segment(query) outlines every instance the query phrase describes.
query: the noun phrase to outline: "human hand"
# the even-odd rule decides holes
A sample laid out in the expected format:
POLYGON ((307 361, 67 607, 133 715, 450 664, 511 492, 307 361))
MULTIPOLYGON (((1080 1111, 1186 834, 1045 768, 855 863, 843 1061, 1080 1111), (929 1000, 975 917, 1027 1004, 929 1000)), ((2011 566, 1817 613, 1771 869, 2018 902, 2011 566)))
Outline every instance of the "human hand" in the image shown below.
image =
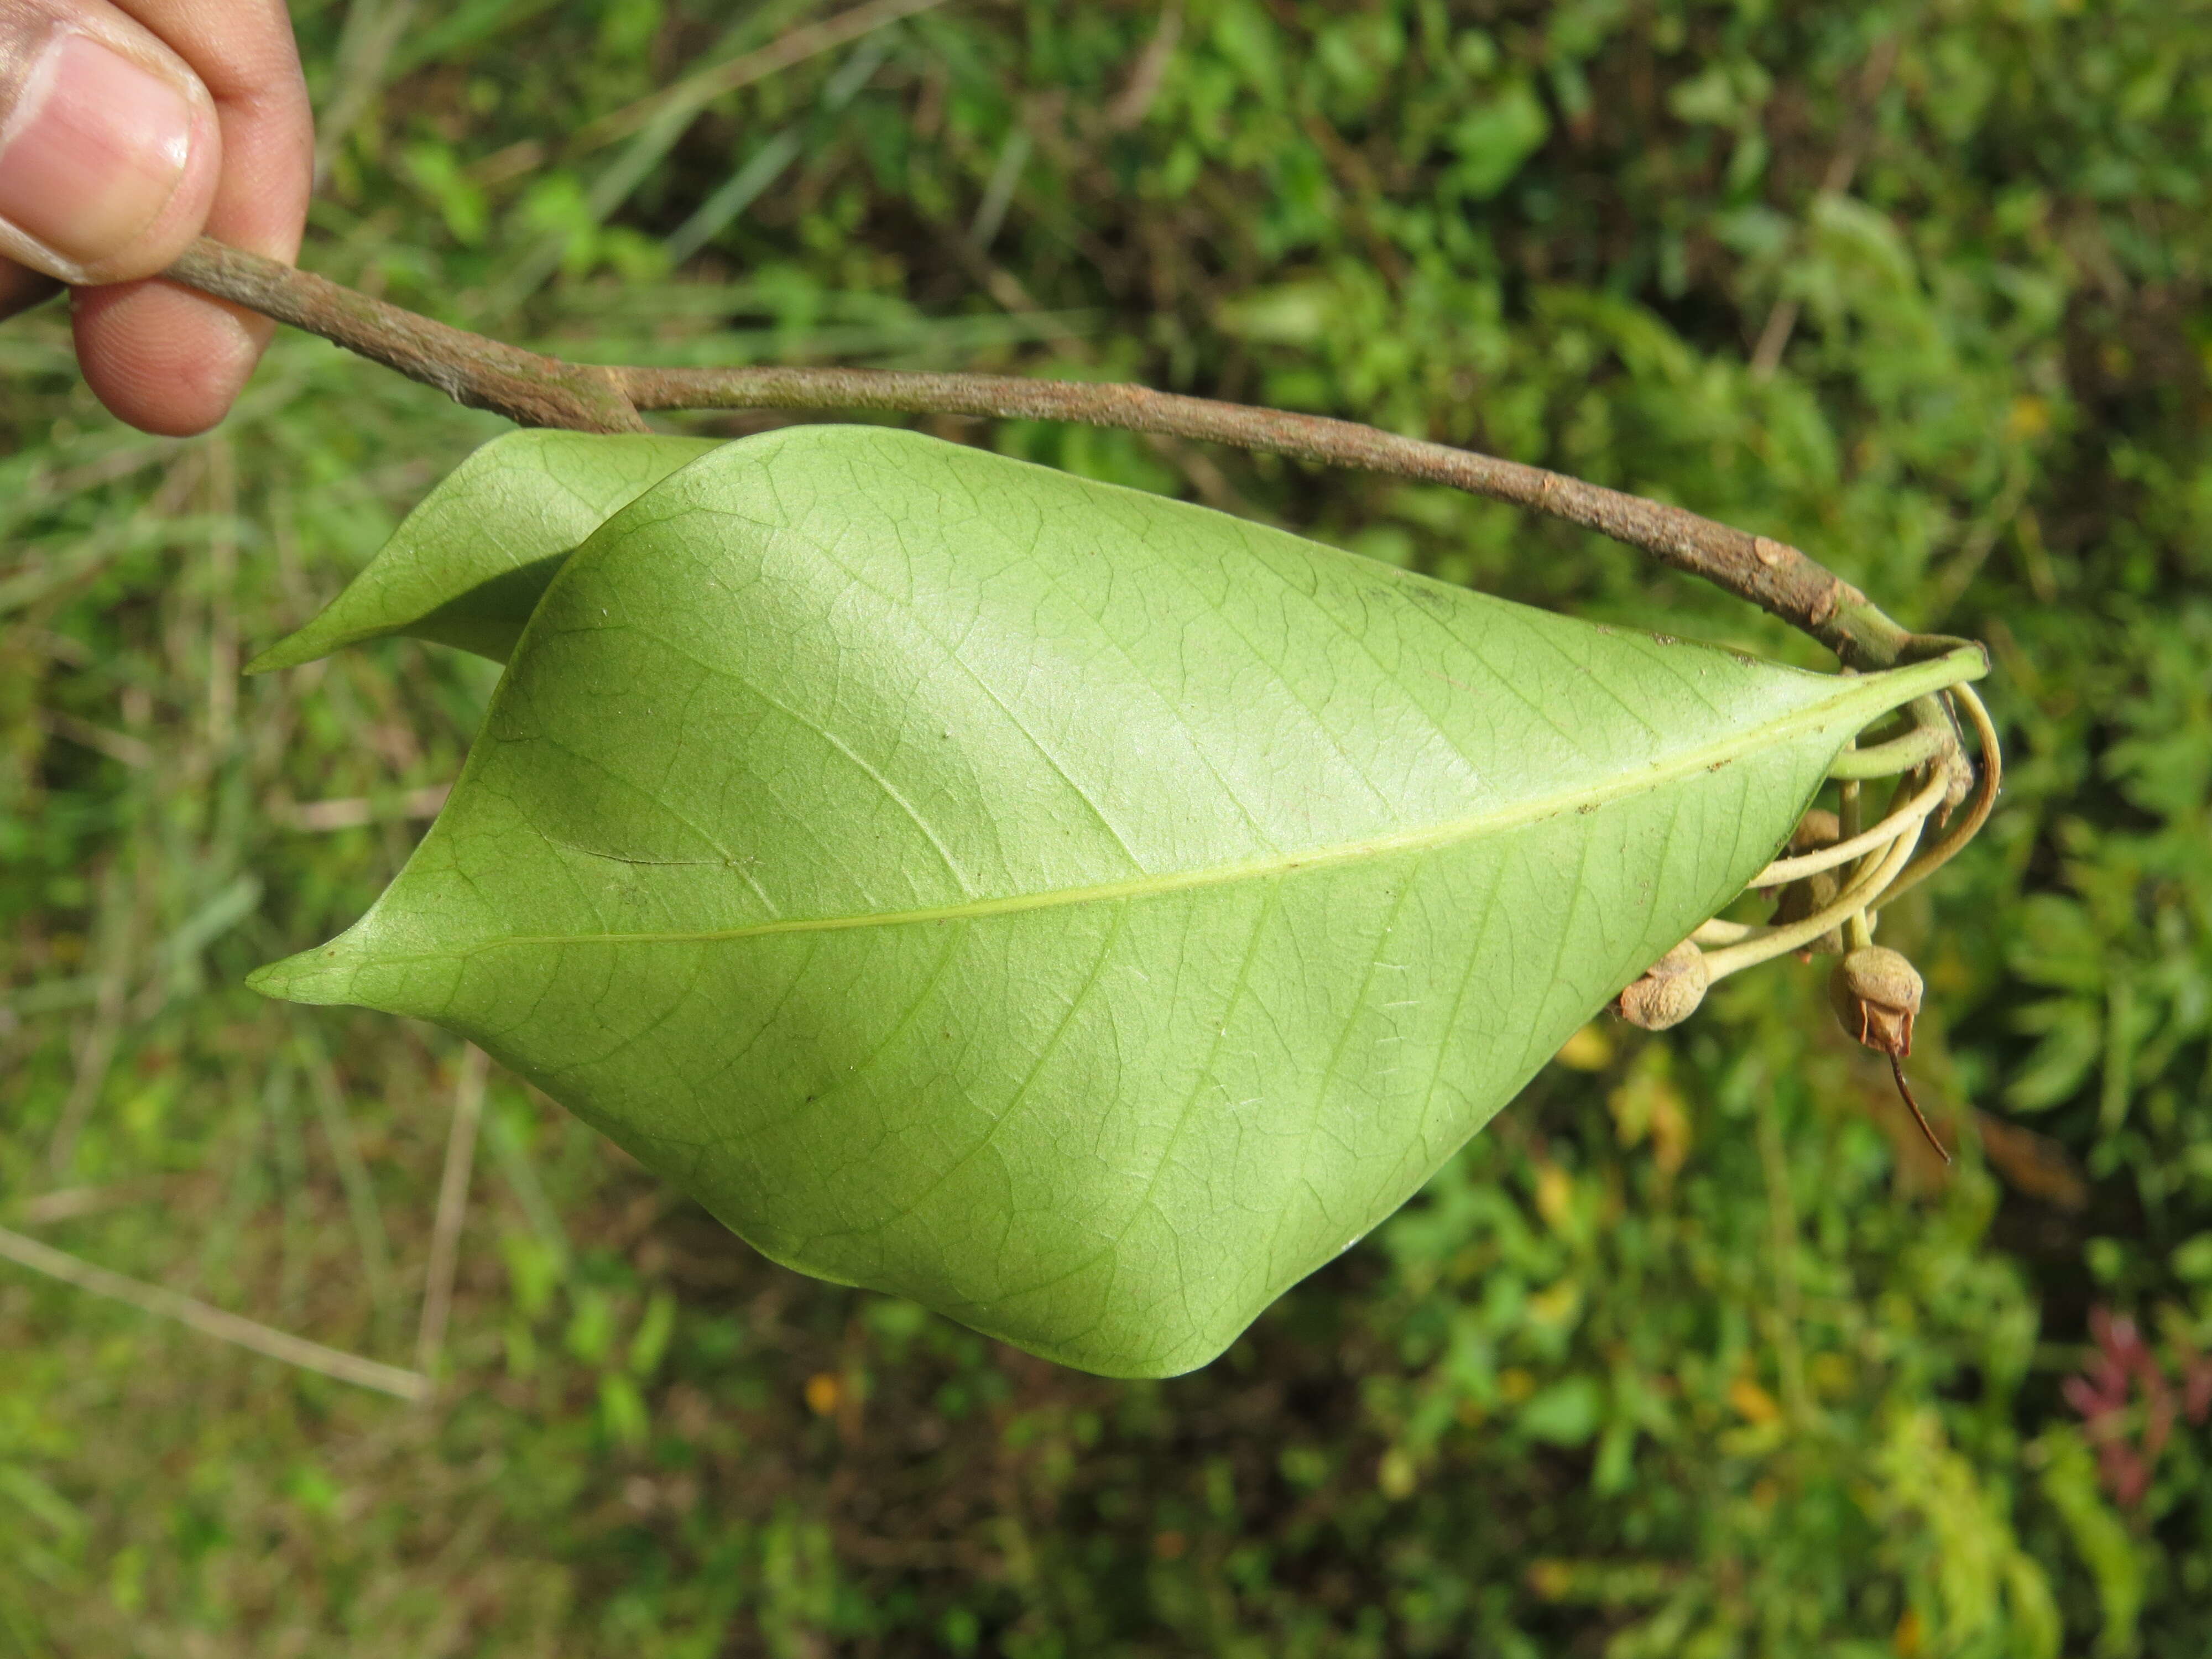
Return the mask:
POLYGON ((53 292, 58 281, 71 285, 76 352, 88 384, 116 416, 149 432, 183 436, 210 428, 224 416, 254 367, 274 325, 228 304, 149 278, 200 234, 289 263, 298 252, 313 175, 313 120, 283 0, 0 0, 0 316, 10 315, 53 292))

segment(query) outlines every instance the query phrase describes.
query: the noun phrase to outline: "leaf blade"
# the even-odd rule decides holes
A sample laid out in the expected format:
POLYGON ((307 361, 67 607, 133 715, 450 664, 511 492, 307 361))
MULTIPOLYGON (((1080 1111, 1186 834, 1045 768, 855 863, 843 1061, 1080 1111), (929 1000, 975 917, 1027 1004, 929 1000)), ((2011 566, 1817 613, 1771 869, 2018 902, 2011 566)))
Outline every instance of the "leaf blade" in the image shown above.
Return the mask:
POLYGON ((654 435, 605 437, 561 431, 521 430, 503 434, 475 450, 410 515, 367 567, 315 618, 253 659, 245 672, 257 673, 299 665, 349 645, 398 634, 458 647, 503 663, 551 578, 570 551, 616 512, 681 466, 719 447, 716 441, 654 435))
POLYGON ((1204 1363, 1285 1287, 1386 1216, 1616 988, 1725 902, 1775 849, 1850 733, 1955 670, 1832 680, 1522 611, 1234 520, 895 432, 796 428, 734 446, 641 496, 580 550, 532 619, 452 804, 385 899, 341 939, 255 976, 271 994, 387 1007, 463 1030, 690 1191, 768 1255, 819 1276, 894 1291, 1067 1364, 1124 1375, 1164 1375, 1204 1363))

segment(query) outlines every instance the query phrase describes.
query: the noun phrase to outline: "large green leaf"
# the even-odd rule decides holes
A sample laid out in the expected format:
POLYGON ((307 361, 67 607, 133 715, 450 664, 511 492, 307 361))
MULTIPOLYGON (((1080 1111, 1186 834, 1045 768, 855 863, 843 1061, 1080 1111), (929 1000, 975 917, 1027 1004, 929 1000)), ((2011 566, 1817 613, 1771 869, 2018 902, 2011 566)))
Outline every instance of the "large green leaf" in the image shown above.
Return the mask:
POLYGON ((659 436, 599 436, 562 431, 525 430, 505 434, 475 451, 421 503, 354 581, 306 626, 261 654, 247 668, 255 672, 296 665, 349 644, 395 634, 452 645, 504 663, 541 595, 568 554, 614 513, 674 471, 719 446, 715 441, 659 436))
POLYGON ((477 1042, 690 1192, 766 1254, 814 1274, 903 1294, 1043 1355, 1113 1375, 1172 1375, 1214 1356, 1275 1296, 1387 1216, 1621 985, 1729 900, 1783 842, 1845 738, 1879 714, 1958 674, 1948 664, 1838 679, 1510 605, 1216 514, 891 430, 793 428, 732 444, 647 490, 576 551, 530 621, 449 805, 384 897, 337 941, 261 970, 261 989, 307 1002, 354 1002, 438 1021, 477 1042))

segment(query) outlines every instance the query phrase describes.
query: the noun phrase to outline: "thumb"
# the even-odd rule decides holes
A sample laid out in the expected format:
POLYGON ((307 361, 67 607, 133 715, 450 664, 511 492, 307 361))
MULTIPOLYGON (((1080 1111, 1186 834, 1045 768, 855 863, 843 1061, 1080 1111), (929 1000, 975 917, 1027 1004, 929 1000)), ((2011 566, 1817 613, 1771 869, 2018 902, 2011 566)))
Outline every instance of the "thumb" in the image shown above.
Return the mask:
POLYGON ((75 285, 102 284, 145 276, 162 269, 198 232, 207 214, 220 167, 220 137, 212 100, 197 76, 155 36, 103 0, 0 0, 0 255, 75 285))

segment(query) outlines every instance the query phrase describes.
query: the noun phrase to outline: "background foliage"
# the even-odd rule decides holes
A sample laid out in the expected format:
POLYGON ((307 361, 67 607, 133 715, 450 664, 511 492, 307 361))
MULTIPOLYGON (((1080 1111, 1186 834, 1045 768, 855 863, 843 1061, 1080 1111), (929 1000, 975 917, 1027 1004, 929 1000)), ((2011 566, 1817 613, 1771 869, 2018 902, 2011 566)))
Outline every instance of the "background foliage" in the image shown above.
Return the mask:
MULTIPOLYGON (((605 118, 823 14, 792 0, 358 0, 296 5, 331 152, 309 254, 318 268, 487 331, 609 361, 828 361, 1108 374, 1351 416, 1548 463, 1797 540, 1918 624, 1987 637, 2014 769, 2001 814, 1970 854, 1889 919, 1931 986, 1916 1071, 1961 1160, 1942 1175, 1826 1013, 1816 968, 1748 975, 1665 1037, 1594 1027, 1399 1218, 1283 1302, 1218 1364, 1165 1384, 1106 1383, 1026 1359, 899 1304, 772 1268, 512 1080, 494 1077, 442 1404, 412 1411, 0 1267, 0 1651, 356 1653, 2171 1654, 2210 1645, 2212 1332, 2212 9, 2199 0, 1954 0, 1847 8, 1653 0, 1188 0, 1186 6, 958 0, 743 88, 640 124, 605 118)), ((77 1254, 381 1358, 405 1360, 459 1055, 427 1027, 260 1001, 243 973, 349 921, 399 864, 477 725, 489 665, 397 641, 246 683, 240 655, 305 620, 440 473, 498 425, 309 340, 287 337, 221 432, 179 444, 119 429, 83 394, 52 313, 1 333, 0 1219, 77 1254)), ((1256 515, 1518 599, 1810 658, 1755 615, 1605 544, 1445 493, 1086 432, 943 423, 933 430, 1256 515)))

